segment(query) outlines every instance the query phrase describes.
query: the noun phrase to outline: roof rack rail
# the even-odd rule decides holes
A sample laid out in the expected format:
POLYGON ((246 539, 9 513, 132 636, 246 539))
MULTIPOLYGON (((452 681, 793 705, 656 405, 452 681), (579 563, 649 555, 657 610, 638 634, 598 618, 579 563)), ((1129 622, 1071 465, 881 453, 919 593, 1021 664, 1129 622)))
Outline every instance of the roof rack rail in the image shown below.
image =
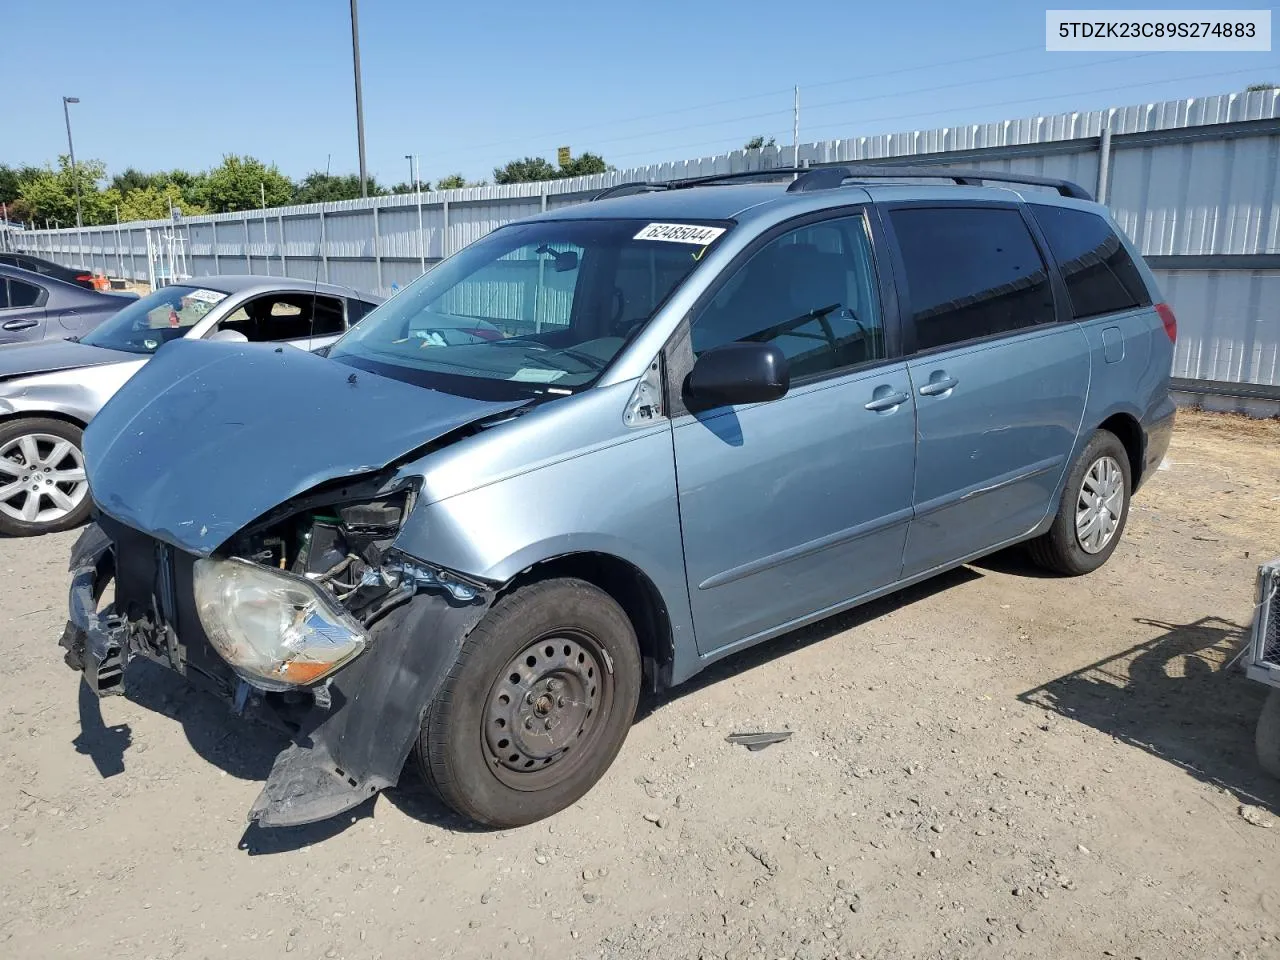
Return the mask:
POLYGON ((1069 180, 1025 174, 975 169, 956 169, 931 166, 897 166, 862 165, 811 168, 803 172, 788 188, 788 192, 807 192, 838 187, 847 180, 916 178, 921 179, 948 179, 959 185, 982 185, 983 181, 1052 187, 1062 196, 1091 201, 1094 197, 1081 186, 1069 180))
POLYGON ((811 172, 810 168, 796 167, 776 167, 772 168, 732 173, 709 175, 670 181, 671 188, 678 189, 743 179, 769 178, 783 176, 801 175, 811 172))
POLYGON ((848 180, 899 179, 946 179, 960 185, 980 186, 985 182, 1007 183, 1051 187, 1062 196, 1091 201, 1094 197, 1081 186, 1069 180, 1034 175, 976 169, 956 169, 925 165, 913 166, 856 165, 852 166, 785 167, 712 175, 658 182, 640 181, 624 183, 608 188, 593 196, 593 200, 643 193, 733 182, 739 180, 764 179, 791 176, 795 177, 786 192, 808 192, 838 188, 848 180))
POLYGON ((669 185, 664 182, 633 181, 614 185, 603 190, 591 197, 592 202, 608 198, 658 191, 668 189, 669 185))
POLYGON ((592 197, 592 201, 609 198, 664 190, 679 189, 745 179, 768 178, 799 175, 809 172, 809 168, 789 167, 780 167, 768 169, 711 175, 655 182, 651 181, 638 181, 623 183, 607 188, 592 197))

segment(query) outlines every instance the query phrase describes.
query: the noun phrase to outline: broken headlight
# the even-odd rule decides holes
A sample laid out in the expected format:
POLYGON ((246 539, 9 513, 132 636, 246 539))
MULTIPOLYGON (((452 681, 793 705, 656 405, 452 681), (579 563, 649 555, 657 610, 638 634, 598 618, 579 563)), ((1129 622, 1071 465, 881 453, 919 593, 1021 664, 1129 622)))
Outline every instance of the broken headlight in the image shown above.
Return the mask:
POLYGON ((194 571, 194 593, 198 615, 210 642, 220 654, 245 680, 261 688, 278 690, 317 682, 360 653, 368 641, 363 629, 339 608, 334 598, 325 589, 302 577, 235 558, 196 560, 194 571))

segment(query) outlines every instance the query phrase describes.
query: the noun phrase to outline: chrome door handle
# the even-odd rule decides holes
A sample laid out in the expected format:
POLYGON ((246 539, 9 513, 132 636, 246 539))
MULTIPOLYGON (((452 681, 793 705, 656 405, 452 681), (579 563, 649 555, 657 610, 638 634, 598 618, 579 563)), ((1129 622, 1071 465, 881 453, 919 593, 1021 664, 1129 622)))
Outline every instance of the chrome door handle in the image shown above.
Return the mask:
POLYGON ((36 319, 25 318, 7 321, 2 325, 4 330, 11 331, 19 331, 31 328, 37 326, 38 322, 36 319))
POLYGON ((945 377, 941 379, 927 383, 919 388, 919 393, 924 396, 935 396, 946 393, 952 389, 958 384, 958 380, 953 377, 945 377))
POLYGON ((893 409, 910 400, 909 394, 901 392, 897 392, 872 400, 864 405, 865 409, 875 412, 884 412, 893 409))

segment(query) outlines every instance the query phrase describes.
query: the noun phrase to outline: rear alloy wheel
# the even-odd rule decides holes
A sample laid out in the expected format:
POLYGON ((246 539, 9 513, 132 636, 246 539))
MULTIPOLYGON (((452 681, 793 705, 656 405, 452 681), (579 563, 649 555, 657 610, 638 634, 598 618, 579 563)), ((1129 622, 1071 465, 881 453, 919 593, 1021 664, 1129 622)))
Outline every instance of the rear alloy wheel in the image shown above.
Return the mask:
POLYGON ((48 418, 24 418, 0 424, 0 534, 18 537, 69 529, 85 522, 91 507, 82 446, 82 430, 74 424, 48 418))
POLYGON ((500 599, 467 639, 437 698, 430 704, 415 751, 424 778, 445 802, 474 821, 496 827, 519 826, 550 816, 580 799, 603 775, 619 751, 634 718, 641 681, 641 665, 635 632, 625 613, 607 593, 578 579, 535 582, 500 599))

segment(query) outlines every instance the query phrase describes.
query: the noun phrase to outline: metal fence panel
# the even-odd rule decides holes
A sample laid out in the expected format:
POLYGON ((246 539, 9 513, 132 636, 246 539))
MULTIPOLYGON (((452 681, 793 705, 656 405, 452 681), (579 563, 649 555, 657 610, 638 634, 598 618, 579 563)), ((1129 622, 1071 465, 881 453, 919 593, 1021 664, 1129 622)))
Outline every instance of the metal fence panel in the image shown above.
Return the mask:
MULTIPOLYGON (((1146 256, 1212 257, 1200 270, 1192 263, 1158 271, 1181 324, 1174 373, 1179 376, 1280 385, 1276 353, 1280 273, 1269 268, 1225 269, 1231 256, 1280 256, 1280 91, 1271 90, 803 144, 797 150, 802 165, 885 162, 983 168, 1068 178, 1096 191, 1105 130, 1110 148, 1106 202, 1146 256)), ((387 294, 411 281, 420 271, 509 221, 586 200, 605 187, 636 180, 664 180, 789 165, 792 148, 773 147, 656 164, 567 180, 429 192, 188 218, 176 228, 185 241, 192 275, 247 272, 326 280, 387 294)), ((173 228, 166 220, 113 227, 8 232, 8 244, 68 265, 86 266, 140 281, 148 279, 147 231, 173 228)), ((558 309, 555 303, 536 303, 515 280, 502 307, 522 322, 546 320, 558 309)))
POLYGON ((1280 386, 1280 271, 1247 270, 1209 271, 1155 270, 1164 294, 1177 314, 1179 333, 1173 367, 1173 376, 1229 382, 1280 386))

